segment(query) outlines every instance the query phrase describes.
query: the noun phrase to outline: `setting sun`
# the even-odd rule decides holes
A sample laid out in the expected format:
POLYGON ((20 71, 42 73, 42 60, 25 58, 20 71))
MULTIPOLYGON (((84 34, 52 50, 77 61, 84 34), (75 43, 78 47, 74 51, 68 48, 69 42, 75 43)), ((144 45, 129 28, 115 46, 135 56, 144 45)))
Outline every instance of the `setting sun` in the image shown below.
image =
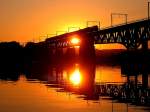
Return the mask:
POLYGON ((76 69, 73 73, 72 75, 71 73, 70 79, 71 83, 75 85, 76 85, 80 84, 81 80, 81 75, 79 69, 76 69))
POLYGON ((79 44, 80 40, 78 37, 74 36, 73 38, 72 36, 71 43, 74 44, 79 44))

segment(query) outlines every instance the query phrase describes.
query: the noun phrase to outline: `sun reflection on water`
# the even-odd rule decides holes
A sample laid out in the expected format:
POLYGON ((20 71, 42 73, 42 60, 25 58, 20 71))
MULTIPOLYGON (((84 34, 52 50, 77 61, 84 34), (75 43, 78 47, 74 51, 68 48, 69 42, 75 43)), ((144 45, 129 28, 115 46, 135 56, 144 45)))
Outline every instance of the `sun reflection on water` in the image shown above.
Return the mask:
POLYGON ((70 75, 70 79, 69 77, 71 83, 74 85, 79 85, 81 82, 82 78, 80 73, 79 68, 76 68, 74 72, 70 75))

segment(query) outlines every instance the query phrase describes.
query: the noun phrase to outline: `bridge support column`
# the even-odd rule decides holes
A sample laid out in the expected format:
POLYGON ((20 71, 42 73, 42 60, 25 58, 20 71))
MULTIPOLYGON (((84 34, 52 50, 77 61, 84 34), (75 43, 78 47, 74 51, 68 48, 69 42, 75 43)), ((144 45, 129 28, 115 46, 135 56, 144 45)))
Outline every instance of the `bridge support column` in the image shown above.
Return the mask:
POLYGON ((56 49, 50 49, 49 52, 49 57, 50 63, 54 63, 54 62, 56 55, 56 49))
POLYGON ((92 37, 93 36, 84 36, 82 39, 79 51, 79 55, 81 58, 82 59, 86 60, 87 59, 91 59, 95 58, 95 50, 94 41, 92 37))
POLYGON ((63 48, 56 48, 55 55, 54 59, 55 57, 55 61, 60 63, 63 59, 63 48))

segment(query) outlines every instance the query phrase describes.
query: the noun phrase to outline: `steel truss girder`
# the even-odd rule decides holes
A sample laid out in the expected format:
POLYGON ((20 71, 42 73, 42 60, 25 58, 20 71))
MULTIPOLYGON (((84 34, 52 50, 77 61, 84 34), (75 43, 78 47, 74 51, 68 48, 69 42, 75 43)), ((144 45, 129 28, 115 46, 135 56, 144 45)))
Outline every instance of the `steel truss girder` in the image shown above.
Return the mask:
POLYGON ((102 44, 117 43, 122 44, 128 49, 136 49, 144 42, 149 40, 150 38, 150 23, 149 25, 150 21, 148 20, 143 20, 145 21, 134 22, 136 23, 126 24, 121 26, 113 27, 106 29, 105 29, 98 31, 94 38, 95 38, 95 44, 102 44))

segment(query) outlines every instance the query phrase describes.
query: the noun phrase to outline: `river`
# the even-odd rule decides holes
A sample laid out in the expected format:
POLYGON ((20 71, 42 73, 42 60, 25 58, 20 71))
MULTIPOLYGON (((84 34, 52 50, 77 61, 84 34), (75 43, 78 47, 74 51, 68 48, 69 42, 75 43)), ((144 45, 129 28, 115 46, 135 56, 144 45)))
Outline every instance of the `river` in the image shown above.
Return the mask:
MULTIPOLYGON (((84 64, 74 63, 70 65, 70 64, 61 65, 49 66, 48 71, 43 73, 34 72, 28 75, 21 73, 16 76, 18 78, 10 77, 12 75, 6 75, 6 77, 1 78, 0 83, 0 112, 78 112, 135 112, 149 112, 150 110, 147 106, 139 105, 138 106, 129 102, 122 102, 117 99, 113 99, 108 95, 104 95, 99 93, 95 95, 95 90, 96 86, 99 88, 101 84, 104 85, 109 85, 113 84, 117 85, 121 85, 125 83, 130 79, 130 82, 136 82, 139 86, 142 82, 142 77, 140 72, 136 79, 134 75, 127 79, 127 74, 120 65, 115 66, 88 64, 82 65, 84 64)), ((148 74, 148 87, 150 84, 150 77, 148 74)))

